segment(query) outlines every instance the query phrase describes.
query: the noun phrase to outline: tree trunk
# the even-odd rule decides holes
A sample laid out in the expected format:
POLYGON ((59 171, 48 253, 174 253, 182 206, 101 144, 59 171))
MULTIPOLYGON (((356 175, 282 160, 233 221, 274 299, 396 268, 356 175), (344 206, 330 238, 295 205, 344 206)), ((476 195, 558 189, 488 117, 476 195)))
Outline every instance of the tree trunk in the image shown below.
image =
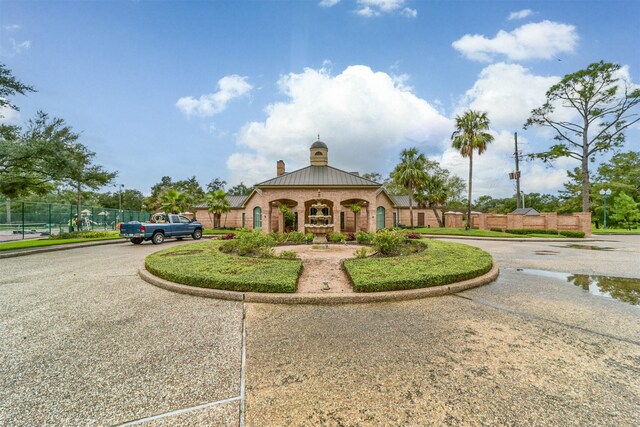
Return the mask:
POLYGON ((6 200, 6 222, 7 224, 11 224, 12 223, 11 216, 11 199, 7 197, 6 200))
POLYGON ((590 212, 590 180, 589 178, 588 147, 585 147, 583 151, 582 164, 582 212, 590 212))
POLYGON ((465 228, 467 230, 471 229, 471 211, 472 189, 472 166, 473 150, 471 150, 470 153, 469 157, 470 161, 469 170, 469 182, 468 201, 467 220, 465 228))
POLYGON ((438 222, 439 226, 440 227, 444 227, 444 220, 443 215, 444 217, 444 210, 442 213, 442 217, 438 215, 437 209, 434 207, 432 207, 432 210, 438 222))
POLYGON ((414 228, 413 213, 412 198, 413 200, 413 186, 410 184, 408 187, 409 199, 410 219, 410 228, 412 229, 414 228))

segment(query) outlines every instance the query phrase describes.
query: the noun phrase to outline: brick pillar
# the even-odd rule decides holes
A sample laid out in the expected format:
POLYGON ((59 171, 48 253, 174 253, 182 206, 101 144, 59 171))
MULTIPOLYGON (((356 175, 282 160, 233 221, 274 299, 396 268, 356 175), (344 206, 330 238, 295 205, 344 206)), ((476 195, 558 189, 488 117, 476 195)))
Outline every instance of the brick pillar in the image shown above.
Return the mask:
POLYGON ((333 201, 334 205, 333 204, 332 216, 331 220, 333 223, 334 228, 334 232, 340 232, 340 215, 341 207, 339 202, 333 201))
POLYGON ((296 208, 296 211, 298 215, 298 231, 302 233, 306 232, 305 231, 305 213, 304 202, 298 202, 298 204, 296 208))
POLYGON ((369 203, 367 207, 368 225, 368 231, 371 232, 376 232, 377 230, 377 205, 374 203, 369 203))
POLYGON ((479 229, 484 230, 488 229, 487 228, 487 216, 489 216, 485 213, 478 215, 478 225, 479 229))
POLYGON ((554 213, 544 213, 540 214, 545 218, 545 230, 558 230, 558 217, 557 213, 553 212, 554 213))
POLYGON ((278 209, 277 208, 276 215, 278 215, 278 231, 281 233, 285 232, 284 225, 284 213, 283 213, 278 209))
POLYGON ((579 230, 584 232, 586 236, 591 236, 592 232, 591 231, 591 212, 580 212, 578 213, 573 213, 572 216, 577 217, 579 221, 578 228, 579 230))

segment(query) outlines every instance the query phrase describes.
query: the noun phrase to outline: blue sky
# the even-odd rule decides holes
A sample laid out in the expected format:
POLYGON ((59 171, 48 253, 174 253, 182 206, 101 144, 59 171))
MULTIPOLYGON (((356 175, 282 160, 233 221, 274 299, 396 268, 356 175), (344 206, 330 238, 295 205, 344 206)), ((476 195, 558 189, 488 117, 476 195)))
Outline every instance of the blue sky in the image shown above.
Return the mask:
MULTIPOLYGON (((0 6, 0 58, 22 82, 33 85, 39 92, 13 99, 21 108, 20 114, 6 114, 5 120, 23 123, 39 109, 64 119, 83 135, 81 141, 97 154, 97 162, 119 173, 117 183, 146 192, 165 174, 179 180, 195 175, 203 185, 216 177, 249 184, 274 176, 276 160, 283 159, 289 171, 308 165, 308 148, 318 133, 329 146, 330 164, 345 170, 389 174, 402 149, 414 145, 462 177, 467 177, 467 163, 448 147, 454 116, 469 107, 488 110, 496 140, 474 168, 474 198, 483 194, 505 197, 514 192, 506 174, 512 169, 512 132, 517 131, 525 153, 538 150, 550 140, 550 134, 540 130, 521 130, 530 110, 542 102, 546 89, 564 75, 601 60, 623 64, 623 76, 635 84, 640 81, 640 43, 637 26, 640 21, 640 1, 423 1, 401 0, 228 1, 153 2, 149 1, 0 1, 0 6)), ((578 165, 573 161, 560 161, 551 169, 536 161, 523 164, 523 191, 556 192, 569 169, 578 165)), ((628 149, 639 150, 640 126, 627 131, 628 149)))

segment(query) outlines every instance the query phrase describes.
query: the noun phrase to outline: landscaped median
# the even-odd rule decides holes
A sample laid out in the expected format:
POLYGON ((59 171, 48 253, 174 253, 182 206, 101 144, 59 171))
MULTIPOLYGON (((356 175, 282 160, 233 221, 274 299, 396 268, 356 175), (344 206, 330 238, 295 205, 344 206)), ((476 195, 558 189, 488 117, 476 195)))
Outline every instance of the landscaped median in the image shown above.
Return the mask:
POLYGON ((297 280, 303 263, 298 259, 260 258, 230 255, 220 252, 220 242, 212 241, 185 245, 163 250, 152 254, 146 258, 145 267, 150 273, 167 280, 181 284, 200 287, 243 292, 291 293, 296 291, 297 280))
POLYGON ((483 275, 491 270, 493 262, 490 254, 478 248, 462 244, 432 240, 428 242, 426 250, 411 255, 392 257, 371 257, 359 259, 348 259, 344 261, 344 266, 357 292, 376 292, 414 289, 445 285, 470 279, 483 275))
MULTIPOLYGON (((353 255, 358 257, 343 260, 343 268, 353 285, 353 292, 334 293, 295 293, 303 264, 296 256, 296 246, 289 246, 278 255, 271 248, 275 243, 271 236, 256 233, 244 235, 240 240, 210 241, 169 248, 149 255, 140 274, 146 281, 169 290, 201 296, 257 302, 286 303, 347 303, 402 300, 449 294, 488 283, 497 277, 498 271, 490 254, 477 248, 457 243, 410 238, 405 232, 385 231, 376 235, 373 247, 353 246, 353 255), (253 246, 246 256, 239 256, 250 242, 263 244, 253 246)), ((321 245, 312 249, 320 257, 329 249, 321 245)), ((308 245, 303 259, 309 260, 308 245)), ((346 243, 339 243, 340 248, 350 248, 346 243)), ((306 268, 317 268, 312 264, 306 268)))

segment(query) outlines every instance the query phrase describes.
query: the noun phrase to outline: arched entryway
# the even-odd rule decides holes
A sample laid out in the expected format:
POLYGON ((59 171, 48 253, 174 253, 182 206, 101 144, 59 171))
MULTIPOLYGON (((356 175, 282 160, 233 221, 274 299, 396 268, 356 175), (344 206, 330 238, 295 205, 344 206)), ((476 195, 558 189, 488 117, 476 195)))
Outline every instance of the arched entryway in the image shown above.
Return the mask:
POLYGON ((348 199, 341 202, 340 225, 341 232, 355 232, 359 230, 363 230, 368 231, 367 214, 369 206, 368 201, 361 199, 348 199))
POLYGON ((297 210, 298 202, 290 199, 278 199, 270 202, 271 210, 271 231, 282 232, 290 232, 298 229, 298 214, 297 210))

